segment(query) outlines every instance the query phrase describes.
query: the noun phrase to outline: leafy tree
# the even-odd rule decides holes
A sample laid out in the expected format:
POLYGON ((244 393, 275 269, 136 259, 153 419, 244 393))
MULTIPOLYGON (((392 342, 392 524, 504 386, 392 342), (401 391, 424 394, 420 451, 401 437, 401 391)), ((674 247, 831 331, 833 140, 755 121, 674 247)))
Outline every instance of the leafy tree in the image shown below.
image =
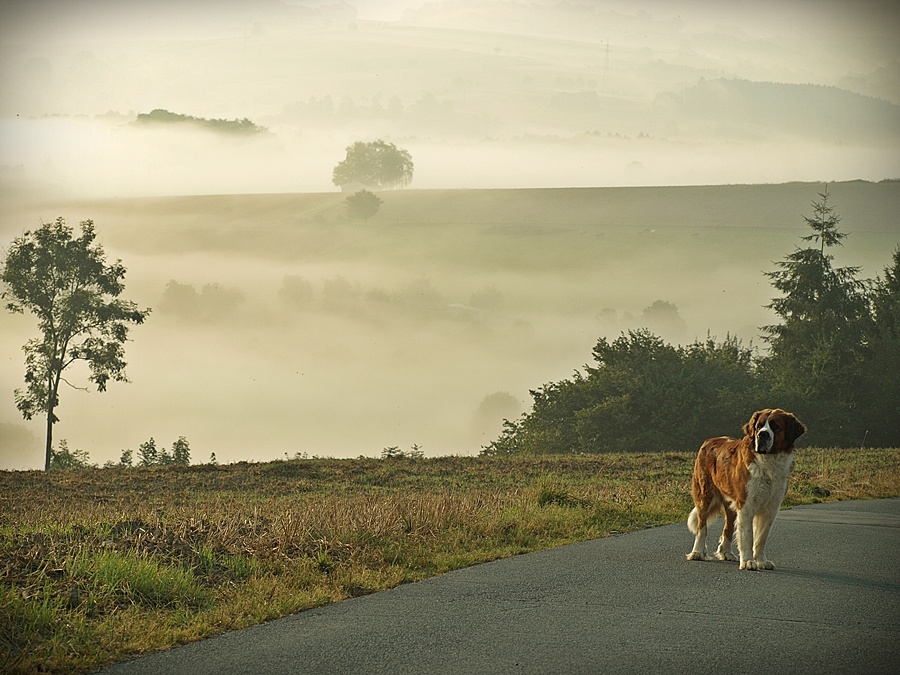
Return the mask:
POLYGON ((653 304, 645 308, 640 316, 641 326, 656 334, 665 334, 675 339, 682 339, 687 334, 687 324, 680 315, 676 306, 669 302, 662 300, 655 300, 653 304))
POLYGON ((347 211, 351 218, 366 221, 377 213, 383 201, 378 196, 367 190, 360 190, 349 196, 344 200, 347 211))
POLYGON ((900 361, 900 246, 893 251, 892 265, 885 270, 885 278, 876 280, 871 291, 873 318, 867 338, 867 348, 861 370, 862 377, 859 417, 865 428, 864 436, 869 444, 879 446, 900 446, 900 425, 896 424, 900 417, 900 361))
POLYGON ((391 446, 383 449, 381 455, 381 459, 396 459, 403 458, 404 452, 397 446, 391 446))
POLYGON ((508 392, 504 391, 497 391, 485 397, 474 412, 469 425, 469 439, 476 440, 495 435, 498 428, 504 420, 517 418, 523 409, 518 399, 508 392))
POLYGON ((728 336, 720 343, 710 337, 683 347, 672 347, 647 331, 637 331, 610 343, 602 339, 593 352, 598 366, 586 369, 596 405, 578 412, 576 417, 579 436, 584 450, 607 451, 635 451, 651 449, 686 449, 694 447, 710 433, 729 433, 740 428, 747 407, 752 406, 757 386, 752 360, 752 353, 735 338, 728 336))
POLYGON ((181 319, 191 321, 218 321, 232 317, 235 311, 245 300, 244 296, 239 289, 232 287, 224 287, 217 283, 205 284, 198 293, 192 285, 170 280, 166 286, 159 307, 160 311, 173 315, 181 319))
POLYGON ((188 441, 183 435, 172 445, 172 464, 185 466, 190 464, 190 450, 188 441))
POLYGON ((414 444, 409 451, 405 451, 396 446, 385 447, 382 451, 381 458, 390 460, 395 459, 424 459, 424 452, 418 444, 414 444))
POLYGON ((138 452, 139 466, 150 466, 159 464, 159 453, 156 447, 155 440, 151 437, 149 440, 139 445, 138 452))
MULTIPOLYGON (((170 451, 163 447, 157 448, 155 440, 152 436, 149 440, 139 445, 138 452, 139 461, 138 466, 164 466, 175 465, 186 466, 190 464, 190 447, 186 438, 182 436, 174 442, 170 451)), ((123 451, 120 466, 131 466, 131 450, 123 451)))
POLYGON ((15 389, 16 406, 27 420, 39 414, 46 415, 45 469, 49 470, 52 457, 52 426, 59 420, 54 411, 59 403, 59 388, 64 370, 77 361, 85 361, 91 372, 89 378, 100 391, 105 391, 109 379, 126 382, 124 348, 130 325, 143 323, 150 310, 139 310, 133 302, 118 299, 124 288, 125 268, 120 261, 107 265, 102 245, 95 243, 96 234, 92 220, 81 221, 81 235, 77 238, 61 216, 53 223, 47 224, 14 240, 7 253, 0 278, 7 286, 2 296, 11 312, 22 312, 26 309, 37 317, 41 337, 30 340, 23 347, 26 354, 25 390, 15 389))
POLYGON ((88 451, 82 450, 69 450, 66 439, 61 439, 59 443, 59 450, 53 451, 51 456, 50 463, 48 470, 60 470, 78 468, 88 468, 94 466, 90 463, 88 451))
POLYGON ((872 290, 872 304, 874 320, 872 325, 873 336, 877 338, 892 337, 900 337, 900 245, 893 251, 892 260, 892 265, 885 270, 885 278, 877 280, 872 290))
POLYGON ((303 278, 293 275, 288 275, 284 277, 279 293, 281 301, 295 308, 304 308, 309 306, 313 303, 314 297, 314 291, 312 283, 303 278))
POLYGON ((356 142, 346 149, 346 157, 333 169, 333 184, 342 187, 357 184, 373 189, 404 187, 411 182, 414 168, 410 153, 382 140, 371 142, 356 142))
POLYGON ((163 448, 158 449, 157 458, 156 464, 162 466, 168 466, 174 463, 172 454, 163 447, 163 448))
POLYGON ((858 412, 855 398, 863 354, 862 345, 870 329, 871 317, 866 281, 858 279, 859 267, 835 267, 828 249, 841 244, 848 234, 839 230, 840 219, 828 203, 829 195, 827 190, 819 195, 821 201, 812 203, 814 217, 803 217, 814 233, 801 239, 816 245, 797 249, 777 264, 778 270, 766 273, 775 289, 783 293, 767 306, 782 319, 782 323, 763 327, 764 338, 771 348, 765 367, 772 377, 773 399, 796 410, 810 426, 812 437, 828 437, 831 442, 844 443, 863 440, 853 418, 858 412))

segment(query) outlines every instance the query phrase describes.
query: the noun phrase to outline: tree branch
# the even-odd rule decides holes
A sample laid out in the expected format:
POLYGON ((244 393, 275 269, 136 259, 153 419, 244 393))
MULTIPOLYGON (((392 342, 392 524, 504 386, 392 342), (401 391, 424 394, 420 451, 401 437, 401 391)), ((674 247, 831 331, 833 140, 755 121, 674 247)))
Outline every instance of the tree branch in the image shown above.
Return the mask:
POLYGON ((87 392, 91 392, 90 391, 88 387, 79 387, 75 385, 74 385, 64 378, 60 376, 60 380, 66 384, 70 387, 76 390, 87 392))

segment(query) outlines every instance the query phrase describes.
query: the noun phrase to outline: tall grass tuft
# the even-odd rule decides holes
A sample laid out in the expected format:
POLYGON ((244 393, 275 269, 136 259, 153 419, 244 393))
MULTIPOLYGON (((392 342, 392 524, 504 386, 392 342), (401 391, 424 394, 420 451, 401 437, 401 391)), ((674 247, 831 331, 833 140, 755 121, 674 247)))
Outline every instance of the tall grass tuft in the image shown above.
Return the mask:
POLYGON ((201 586, 190 570, 164 564, 154 559, 140 556, 132 552, 104 551, 97 552, 83 551, 72 560, 70 574, 75 583, 84 588, 84 593, 97 605, 116 604, 120 605, 137 604, 153 609, 180 607, 199 608, 211 600, 211 593, 201 586))

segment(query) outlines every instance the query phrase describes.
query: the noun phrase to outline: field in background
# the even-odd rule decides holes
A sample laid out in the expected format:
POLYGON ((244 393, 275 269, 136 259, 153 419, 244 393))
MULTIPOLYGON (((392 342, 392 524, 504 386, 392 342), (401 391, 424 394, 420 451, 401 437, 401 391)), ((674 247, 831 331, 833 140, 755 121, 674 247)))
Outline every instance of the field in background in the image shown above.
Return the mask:
MULTIPOLYGON (((415 581, 480 562, 559 545, 684 520, 690 508, 689 482, 694 453, 664 453, 496 458, 297 460, 262 464, 0 473, 0 668, 5 672, 85 672, 126 656, 157 650, 321 605, 415 581)), ((846 450, 801 448, 785 505, 842 499, 900 496, 900 450, 846 450)), ((659 551, 675 565, 683 564, 691 537, 685 528, 683 550, 659 551)))
MULTIPOLYGON (((674 344, 730 333, 759 346, 759 328, 776 318, 764 308, 775 293, 763 274, 797 247, 808 230, 803 220, 823 184, 694 187, 500 190, 408 190, 384 193, 382 211, 368 222, 348 221, 340 193, 174 197, 42 203, 7 201, 0 211, 0 234, 7 242, 27 228, 62 215, 72 222, 91 217, 110 256, 121 258, 128 269, 126 296, 154 310, 146 324, 133 330, 126 354, 131 385, 114 385, 103 395, 64 391, 55 434, 102 465, 152 437, 166 447, 182 435, 190 440, 194 461, 206 461, 214 450, 219 461, 266 460, 295 455, 376 456, 383 447, 420 445, 427 455, 475 453, 499 434, 503 418, 513 418, 530 406, 529 389, 568 377, 589 360, 596 339, 645 325, 674 344), (646 313, 657 300, 676 306, 677 313, 646 313)), ((836 255, 836 265, 860 265, 863 278, 882 273, 900 239, 900 182, 860 182, 829 184, 830 198, 850 235, 836 255)), ((30 318, 0 313, 0 351, 11 355, 0 364, 0 379, 10 391, 22 378, 20 347, 35 331, 30 318)), ((12 463, 5 451, 1 468, 39 466, 41 423, 21 423, 8 393, 0 414, 0 428, 30 429, 32 448, 15 456, 34 456, 33 464, 12 463)))

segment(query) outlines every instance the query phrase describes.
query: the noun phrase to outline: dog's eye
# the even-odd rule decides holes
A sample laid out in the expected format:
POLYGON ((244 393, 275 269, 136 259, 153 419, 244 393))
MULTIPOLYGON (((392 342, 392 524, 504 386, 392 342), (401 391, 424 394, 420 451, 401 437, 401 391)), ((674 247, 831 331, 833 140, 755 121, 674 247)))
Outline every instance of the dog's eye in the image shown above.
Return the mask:
POLYGON ((776 422, 770 422, 770 426, 773 431, 777 431, 779 428, 779 424, 776 422))

